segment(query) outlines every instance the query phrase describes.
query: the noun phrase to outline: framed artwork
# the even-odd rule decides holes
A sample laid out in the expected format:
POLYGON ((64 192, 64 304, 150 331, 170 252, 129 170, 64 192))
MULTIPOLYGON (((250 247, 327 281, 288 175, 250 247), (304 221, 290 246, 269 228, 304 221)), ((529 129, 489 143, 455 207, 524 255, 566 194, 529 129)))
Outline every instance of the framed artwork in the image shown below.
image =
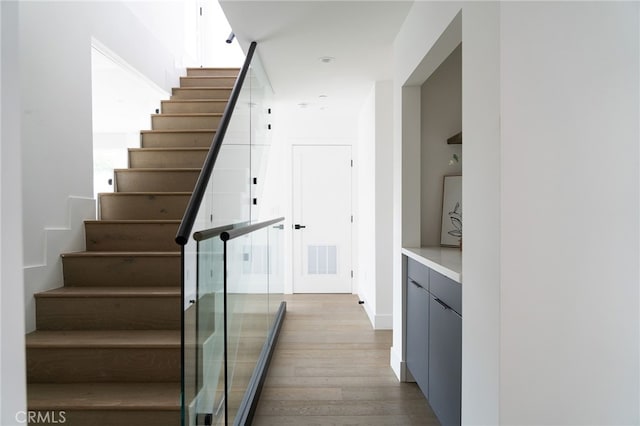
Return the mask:
POLYGON ((444 176, 443 187, 442 217, 441 228, 441 246, 450 247, 460 247, 460 243, 462 238, 462 176, 456 175, 454 176, 444 176))

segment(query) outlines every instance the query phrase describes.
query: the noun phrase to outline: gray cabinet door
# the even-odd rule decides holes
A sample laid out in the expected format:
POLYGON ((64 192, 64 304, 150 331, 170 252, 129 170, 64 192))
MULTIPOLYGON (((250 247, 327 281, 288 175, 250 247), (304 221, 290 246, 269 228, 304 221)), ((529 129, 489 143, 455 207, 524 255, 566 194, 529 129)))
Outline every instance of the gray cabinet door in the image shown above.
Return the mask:
POLYGON ((406 345, 406 358, 407 366, 426 398, 428 398, 428 381, 429 367, 428 360, 429 346, 429 293, 415 281, 407 277, 407 293, 406 322, 407 326, 406 345))
POLYGON ((461 378, 462 318, 452 309, 434 296, 430 294, 429 326, 429 388, 428 400, 435 413, 443 426, 460 425, 461 419, 461 378))

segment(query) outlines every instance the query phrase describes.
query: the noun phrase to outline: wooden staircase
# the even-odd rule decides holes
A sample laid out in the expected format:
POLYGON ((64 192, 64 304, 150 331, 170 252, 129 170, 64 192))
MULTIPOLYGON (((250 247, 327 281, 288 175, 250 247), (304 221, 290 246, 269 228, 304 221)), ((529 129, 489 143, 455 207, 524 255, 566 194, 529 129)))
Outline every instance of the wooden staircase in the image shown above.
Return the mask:
POLYGON ((49 414, 50 424, 80 425, 123 426, 180 425, 180 320, 182 313, 180 301, 180 253, 174 237, 238 73, 238 69, 189 69, 169 100, 162 102, 161 113, 152 115, 152 130, 141 132, 141 148, 129 149, 129 169, 115 170, 115 193, 99 194, 99 220, 85 221, 86 252, 62 254, 64 287, 36 294, 36 331, 26 335, 28 410, 49 414))

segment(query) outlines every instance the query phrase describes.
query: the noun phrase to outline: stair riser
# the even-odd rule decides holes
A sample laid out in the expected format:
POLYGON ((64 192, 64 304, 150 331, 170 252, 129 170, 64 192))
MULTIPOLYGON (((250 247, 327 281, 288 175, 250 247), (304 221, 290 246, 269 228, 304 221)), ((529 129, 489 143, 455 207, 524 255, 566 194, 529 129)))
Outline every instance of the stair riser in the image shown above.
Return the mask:
POLYGON ((202 101, 161 101, 161 110, 163 114, 176 113, 222 113, 226 107, 227 101, 202 101))
POLYGON ((134 330, 142 329, 159 330, 180 329, 180 297, 86 297, 82 298, 74 297, 38 297, 36 301, 36 327, 40 330, 134 330))
POLYGON ((220 116, 205 116, 189 115, 185 116, 163 115, 154 115, 152 118, 152 130, 171 130, 194 129, 217 129, 220 121, 220 116))
POLYGON ((181 281, 180 274, 180 256, 122 256, 62 257, 65 286, 175 286, 179 286, 181 281))
POLYGON ((85 224, 86 246, 87 251, 174 251, 179 248, 175 242, 175 237, 179 224, 156 224, 152 223, 148 224, 121 224, 93 222, 85 224))
POLYGON ((138 169, 131 169, 129 170, 117 170, 115 173, 116 188, 118 192, 192 192, 200 172, 199 170, 163 171, 150 171, 138 169))
POLYGON ((235 68, 220 68, 216 69, 208 68, 187 68, 187 76, 218 76, 231 77, 236 78, 239 73, 239 69, 235 68))
POLYGON ((208 151, 203 149, 196 151, 182 151, 176 150, 161 152, 163 151, 145 150, 147 151, 137 150, 129 150, 129 166, 132 168, 201 168, 206 157, 208 151))
MULTIPOLYGON (((55 410, 51 413, 48 422, 42 419, 29 425, 48 426, 60 426, 62 423, 65 426, 86 426, 90 425, 111 426, 141 426, 145 425, 162 426, 174 426, 179 425, 181 420, 179 408, 172 410, 140 411, 136 410, 119 410, 115 407, 111 410, 89 410, 83 411, 71 409, 55 410), (52 413, 56 413, 56 418, 52 413)), ((41 408, 29 406, 29 410, 42 412, 42 416, 46 416, 46 408, 41 408)))
POLYGON ((190 197, 190 195, 173 194, 165 195, 131 194, 100 194, 100 218, 103 220, 124 220, 128 219, 135 220, 181 220, 183 216, 190 197))
POLYGON ((232 77, 208 76, 189 76, 185 77, 180 77, 180 87, 201 87, 224 88, 233 88, 236 78, 232 77))
POLYGON ((209 148, 211 145, 216 131, 204 132, 186 132, 174 133, 152 133, 146 132, 141 134, 141 146, 144 148, 150 148, 199 147, 209 148))
POLYGON ((28 382, 49 383, 96 382, 163 382, 180 380, 180 349, 177 347, 172 349, 160 348, 49 348, 27 348, 27 378, 28 382))
POLYGON ((178 99, 201 99, 224 100, 228 100, 230 96, 231 89, 208 88, 204 89, 180 88, 173 88, 172 93, 171 100, 178 99))

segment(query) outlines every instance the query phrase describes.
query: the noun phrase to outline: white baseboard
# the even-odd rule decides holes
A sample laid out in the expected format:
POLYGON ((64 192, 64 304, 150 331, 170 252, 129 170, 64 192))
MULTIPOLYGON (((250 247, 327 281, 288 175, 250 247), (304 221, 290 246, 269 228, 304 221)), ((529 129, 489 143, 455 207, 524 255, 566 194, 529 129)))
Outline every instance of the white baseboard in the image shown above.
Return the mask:
POLYGON ((43 258, 40 264, 24 266, 25 300, 25 332, 35 331, 35 303, 34 294, 63 286, 63 280, 61 254, 67 252, 81 251, 85 249, 84 230, 84 220, 96 219, 96 199, 70 196, 68 200, 68 218, 66 226, 58 228, 45 228, 45 240, 43 250, 43 258))
POLYGON ((393 316, 390 314, 381 314, 375 316, 375 323, 374 328, 377 330, 392 330, 393 328, 393 316))
POLYGON ((373 328, 375 329, 375 315, 367 299, 361 295, 359 295, 359 299, 364 302, 362 305, 366 313, 373 328))
POLYGON ((372 327, 376 330, 393 330, 393 316, 390 314, 376 314, 373 310, 370 304, 366 298, 361 295, 359 295, 360 300, 364 301, 363 306, 366 313, 371 323, 372 327))

